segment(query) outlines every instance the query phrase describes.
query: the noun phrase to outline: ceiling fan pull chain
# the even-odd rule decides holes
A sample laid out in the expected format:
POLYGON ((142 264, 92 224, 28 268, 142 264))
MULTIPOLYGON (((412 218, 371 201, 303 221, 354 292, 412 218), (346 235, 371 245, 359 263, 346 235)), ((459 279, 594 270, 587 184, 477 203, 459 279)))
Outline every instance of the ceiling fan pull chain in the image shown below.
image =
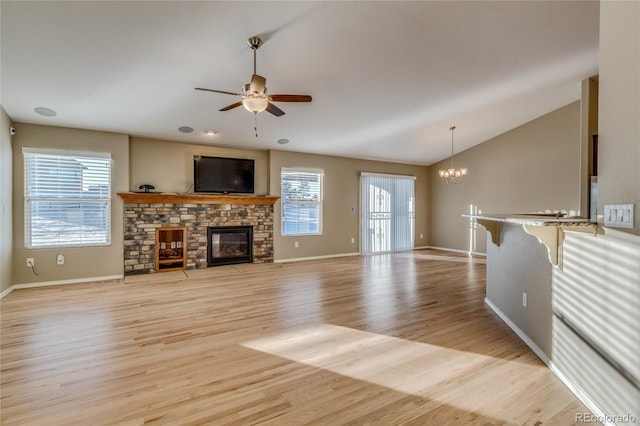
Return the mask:
POLYGON ((254 112, 254 125, 255 137, 258 138, 257 120, 257 113, 254 112))

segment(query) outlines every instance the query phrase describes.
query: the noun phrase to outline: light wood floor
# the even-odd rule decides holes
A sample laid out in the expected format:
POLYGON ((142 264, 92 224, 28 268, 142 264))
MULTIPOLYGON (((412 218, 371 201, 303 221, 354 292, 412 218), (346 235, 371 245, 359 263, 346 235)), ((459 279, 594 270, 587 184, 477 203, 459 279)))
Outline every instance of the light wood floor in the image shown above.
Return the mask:
POLYGON ((16 290, 1 300, 1 423, 8 425, 172 424, 179 425, 211 424, 328 425, 355 424, 414 425, 476 424, 481 425, 574 425, 575 414, 589 412, 484 303, 485 261, 426 249, 409 253, 368 257, 352 257, 285 264, 242 265, 197 271, 159 274, 113 282, 16 290))

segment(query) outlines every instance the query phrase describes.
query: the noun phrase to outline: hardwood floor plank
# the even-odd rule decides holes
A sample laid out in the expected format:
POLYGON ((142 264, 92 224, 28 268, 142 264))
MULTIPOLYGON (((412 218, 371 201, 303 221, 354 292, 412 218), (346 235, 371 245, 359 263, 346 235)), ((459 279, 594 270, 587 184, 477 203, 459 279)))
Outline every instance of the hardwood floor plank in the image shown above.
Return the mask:
POLYGON ((391 255, 340 258, 281 264, 248 265, 133 277, 126 280, 17 290, 2 299, 0 340, 0 424, 9 425, 121 424, 230 425, 376 424, 381 425, 467 424, 494 425, 574 424, 575 414, 588 411, 484 303, 486 261, 429 249, 391 255))

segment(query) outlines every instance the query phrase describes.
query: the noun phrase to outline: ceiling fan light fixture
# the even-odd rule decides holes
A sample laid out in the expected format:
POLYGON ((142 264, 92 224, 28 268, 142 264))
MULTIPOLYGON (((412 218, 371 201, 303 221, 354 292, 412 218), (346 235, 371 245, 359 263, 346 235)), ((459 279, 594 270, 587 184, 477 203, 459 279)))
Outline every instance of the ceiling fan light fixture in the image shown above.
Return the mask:
POLYGON ((242 104, 246 110, 255 114, 263 111, 267 108, 268 104, 267 100, 263 98, 251 97, 242 99, 242 104))

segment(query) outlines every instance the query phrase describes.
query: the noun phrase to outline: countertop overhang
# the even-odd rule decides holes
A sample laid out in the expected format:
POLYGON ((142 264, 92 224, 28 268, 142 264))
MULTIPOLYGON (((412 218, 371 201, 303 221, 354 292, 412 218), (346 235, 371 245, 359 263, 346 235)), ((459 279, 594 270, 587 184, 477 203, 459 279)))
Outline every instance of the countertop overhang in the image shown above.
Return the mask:
POLYGON ((463 214, 463 217, 471 218, 476 220, 500 222, 536 226, 575 226, 594 227, 598 225, 592 222, 588 219, 577 217, 570 217, 560 216, 553 214, 537 214, 533 213, 515 214, 513 213, 509 214, 498 213, 494 214, 480 214, 476 215, 468 214, 463 214))
POLYGON ((496 214, 465 214, 461 216, 474 220, 487 229, 491 236, 491 240, 496 246, 500 246, 500 235, 502 224, 507 223, 511 224, 522 225, 525 232, 537 238, 539 242, 545 246, 548 252, 549 261, 558 268, 562 268, 562 245, 567 231, 587 233, 594 235, 602 234, 602 230, 596 223, 584 218, 574 217, 566 217, 555 214, 537 214, 533 213, 515 214, 496 213, 496 214))

